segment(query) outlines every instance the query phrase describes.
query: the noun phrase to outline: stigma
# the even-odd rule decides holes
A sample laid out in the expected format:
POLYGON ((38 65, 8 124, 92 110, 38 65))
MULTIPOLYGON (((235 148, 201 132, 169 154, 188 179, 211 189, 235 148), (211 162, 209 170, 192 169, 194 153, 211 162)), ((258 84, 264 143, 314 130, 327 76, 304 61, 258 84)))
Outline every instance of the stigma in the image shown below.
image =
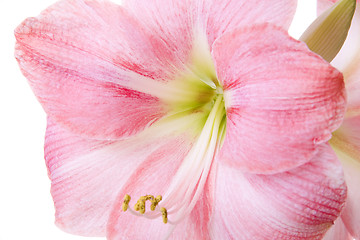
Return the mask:
MULTIPOLYGON (((159 195, 156 197, 155 197, 152 195, 146 195, 140 197, 137 202, 134 206, 134 210, 140 213, 141 214, 145 214, 146 210, 146 201, 150 201, 151 203, 150 207, 151 211, 155 211, 159 203, 162 199, 162 197, 163 196, 159 195)), ((129 201, 130 203, 131 199, 130 195, 126 194, 123 201, 122 208, 122 209, 124 212, 128 210, 129 206, 129 201)), ((161 206, 160 211, 162 215, 163 221, 166 224, 168 221, 167 213, 167 209, 161 206)))

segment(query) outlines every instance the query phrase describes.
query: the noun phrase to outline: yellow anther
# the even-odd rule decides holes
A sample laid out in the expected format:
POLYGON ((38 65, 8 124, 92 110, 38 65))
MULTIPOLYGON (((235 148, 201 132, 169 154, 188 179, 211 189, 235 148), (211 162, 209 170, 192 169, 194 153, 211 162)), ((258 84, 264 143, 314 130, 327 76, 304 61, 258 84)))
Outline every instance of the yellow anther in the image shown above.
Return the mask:
POLYGON ((138 205, 138 209, 137 207, 138 210, 134 209, 137 211, 138 211, 142 214, 146 213, 145 212, 145 201, 143 200, 139 200, 137 204, 138 205))
POLYGON ((150 207, 153 212, 156 208, 156 207, 161 200, 162 200, 162 196, 160 195, 158 195, 152 202, 151 207, 150 207))
POLYGON ((137 211, 139 211, 140 210, 139 201, 134 205, 134 210, 137 211))
POLYGON ((147 200, 147 196, 141 196, 138 201, 146 201, 147 200))
MULTIPOLYGON (((138 213, 144 214, 146 210, 146 201, 150 201, 151 203, 150 209, 153 211, 154 211, 159 203, 162 199, 162 197, 163 196, 159 195, 156 197, 155 197, 152 195, 144 195, 146 196, 141 196, 137 202, 134 206, 134 210, 140 212, 138 213)), ((123 203, 122 208, 124 212, 128 209, 128 205, 131 199, 131 197, 127 194, 126 193, 123 203)), ((162 214, 163 221, 166 225, 167 221, 168 223, 167 212, 166 208, 162 207, 161 208, 160 210, 162 214)))
POLYGON ((150 207, 151 211, 154 211, 155 210, 158 203, 156 202, 152 202, 151 206, 150 207))
POLYGON ((129 202, 130 202, 131 198, 127 193, 124 198, 123 204, 122 205, 122 209, 124 212, 127 211, 129 202))
POLYGON ((162 200, 162 196, 160 195, 159 195, 154 199, 158 202, 160 202, 162 200))
POLYGON ((162 207, 160 210, 162 214, 163 222, 166 224, 168 221, 167 215, 167 211, 166 208, 162 207))
POLYGON ((147 200, 154 201, 154 196, 152 195, 147 195, 145 196, 146 202, 147 200))
MULTIPOLYGON (((150 207, 152 211, 154 211, 159 201, 159 195, 156 199, 153 195, 144 195, 146 196, 141 196, 137 202, 134 207, 135 211, 139 211, 142 214, 144 214, 146 210, 146 206, 145 205, 146 201, 151 201, 151 207, 150 207)), ((161 196, 160 197, 161 199, 161 196)))

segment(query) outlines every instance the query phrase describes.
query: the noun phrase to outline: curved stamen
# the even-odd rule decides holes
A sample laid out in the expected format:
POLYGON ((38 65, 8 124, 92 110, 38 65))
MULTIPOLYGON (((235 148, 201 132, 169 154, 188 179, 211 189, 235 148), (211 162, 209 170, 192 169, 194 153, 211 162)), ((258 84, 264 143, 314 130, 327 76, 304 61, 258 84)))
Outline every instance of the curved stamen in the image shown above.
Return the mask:
MULTIPOLYGON (((136 212, 138 212, 143 215, 146 211, 146 201, 150 201, 151 202, 151 206, 150 207, 151 211, 155 211, 157 206, 162 199, 162 195, 157 195, 159 196, 155 197, 152 195, 144 195, 146 196, 141 196, 137 202, 134 207, 135 212, 133 212, 130 207, 129 211, 135 215, 140 216, 136 212)), ((124 212, 128 210, 128 206, 131 199, 130 195, 126 194, 124 198, 122 208, 124 212)), ((163 217, 163 222, 166 223, 168 222, 167 215, 167 209, 163 207, 161 207, 160 211, 163 217)), ((150 219, 152 217, 146 216, 150 219)))

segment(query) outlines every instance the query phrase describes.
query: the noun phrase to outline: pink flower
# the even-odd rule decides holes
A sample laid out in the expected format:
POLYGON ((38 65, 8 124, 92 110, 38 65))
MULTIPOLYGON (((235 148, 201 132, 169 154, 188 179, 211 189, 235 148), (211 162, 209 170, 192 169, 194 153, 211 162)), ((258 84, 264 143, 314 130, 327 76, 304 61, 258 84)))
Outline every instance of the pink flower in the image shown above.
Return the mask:
MULTIPOLYGON (((327 239, 360 239, 360 194, 359 190, 360 182, 360 43, 360 10, 359 1, 357 1, 357 5, 347 39, 342 49, 337 56, 331 63, 334 66, 344 73, 345 85, 348 97, 348 105, 344 121, 339 129, 334 132, 333 137, 330 141, 330 143, 340 160, 344 168, 345 178, 348 188, 348 198, 340 219, 336 222, 336 226, 326 235, 327 239)), ((320 0, 318 2, 319 13, 323 11, 332 5, 336 1, 320 0)))
POLYGON ((89 236, 106 236, 110 239, 271 239, 320 239, 340 214, 346 197, 346 190, 341 165, 327 142, 342 120, 345 107, 345 96, 342 74, 320 57, 308 50, 305 44, 291 38, 283 28, 288 27, 295 9, 294 0, 239 1, 221 0, 202 1, 166 0, 152 1, 148 0, 126 1, 123 7, 104 1, 69 0, 60 2, 45 10, 39 17, 26 19, 16 30, 16 57, 23 72, 48 115, 45 149, 45 157, 52 185, 51 191, 55 204, 57 225, 68 232, 89 236), (140 211, 132 209, 136 202, 140 211))

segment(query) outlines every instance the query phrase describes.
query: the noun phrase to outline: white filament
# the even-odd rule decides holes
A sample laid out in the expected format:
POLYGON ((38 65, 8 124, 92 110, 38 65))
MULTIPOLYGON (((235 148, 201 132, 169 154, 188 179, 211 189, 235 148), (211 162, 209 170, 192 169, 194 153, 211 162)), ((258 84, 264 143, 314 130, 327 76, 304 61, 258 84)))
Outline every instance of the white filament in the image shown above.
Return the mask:
POLYGON ((194 207, 202 192, 210 171, 210 167, 218 149, 219 149, 220 141, 224 128, 220 129, 225 112, 222 95, 218 95, 214 105, 209 115, 202 131, 199 137, 191 150, 184 160, 172 181, 168 190, 164 196, 164 200, 160 204, 168 209, 169 219, 169 223, 176 224, 189 214, 194 207))

